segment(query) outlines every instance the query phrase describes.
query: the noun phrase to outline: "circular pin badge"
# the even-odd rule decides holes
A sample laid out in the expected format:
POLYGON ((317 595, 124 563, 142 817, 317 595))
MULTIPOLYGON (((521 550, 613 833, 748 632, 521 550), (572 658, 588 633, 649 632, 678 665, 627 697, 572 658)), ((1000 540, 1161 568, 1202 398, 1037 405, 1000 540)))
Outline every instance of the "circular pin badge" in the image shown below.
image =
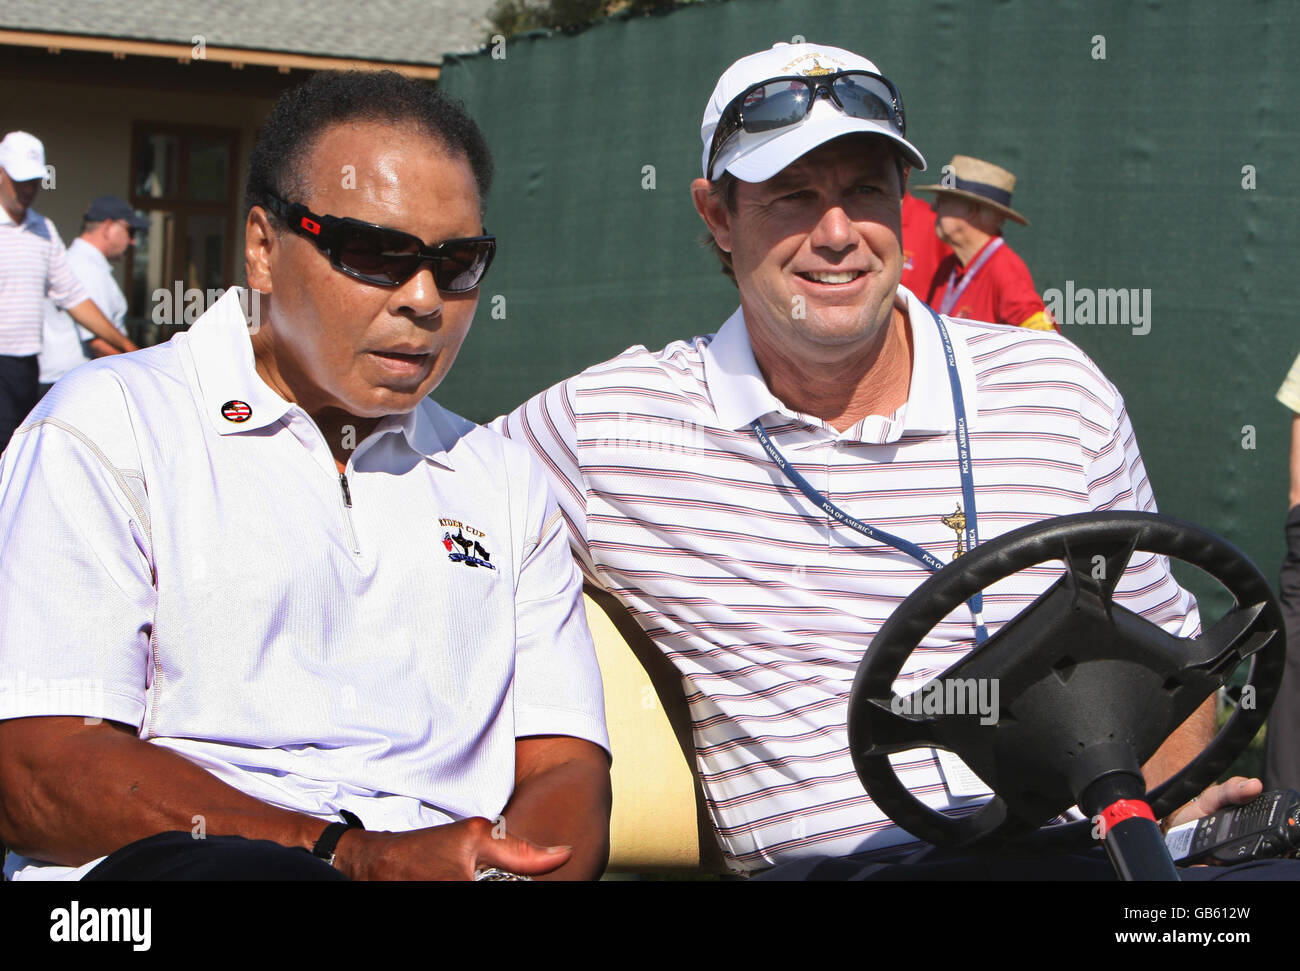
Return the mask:
POLYGON ((241 423, 247 421, 251 416, 251 407, 246 403, 239 400, 231 400, 224 404, 221 409, 221 414, 229 421, 235 423, 241 423))

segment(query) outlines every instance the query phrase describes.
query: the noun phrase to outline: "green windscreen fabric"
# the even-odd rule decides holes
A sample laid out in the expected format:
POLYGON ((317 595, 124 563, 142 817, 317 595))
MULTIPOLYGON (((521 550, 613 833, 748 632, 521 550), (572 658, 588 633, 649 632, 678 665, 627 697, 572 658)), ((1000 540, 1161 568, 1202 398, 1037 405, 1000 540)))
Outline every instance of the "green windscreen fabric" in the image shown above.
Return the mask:
POLYGON ((687 190, 701 169, 700 117, 717 77, 735 58, 797 35, 870 56, 904 94, 910 136, 931 163, 911 184, 934 184, 953 153, 978 156, 1016 172, 1015 207, 1032 222, 1028 229, 1008 224, 1007 239, 1029 265, 1040 293, 1054 290, 1064 333, 1092 357, 1124 394, 1161 510, 1229 536, 1271 576, 1281 559, 1290 413, 1272 398, 1300 345, 1288 306, 1296 298, 1297 190, 1293 175, 1300 139, 1293 108, 1300 90, 1291 44, 1300 30, 1300 6, 1279 1, 1232 6, 1206 0, 1182 3, 879 3, 850 0, 734 0, 685 7, 666 16, 615 20, 572 35, 530 35, 445 63, 442 90, 463 100, 484 129, 498 164, 486 225, 501 238, 498 258, 483 288, 473 332, 437 399, 474 420, 488 420, 550 384, 637 343, 653 347, 715 330, 736 305, 736 292, 699 240, 703 229, 687 190))

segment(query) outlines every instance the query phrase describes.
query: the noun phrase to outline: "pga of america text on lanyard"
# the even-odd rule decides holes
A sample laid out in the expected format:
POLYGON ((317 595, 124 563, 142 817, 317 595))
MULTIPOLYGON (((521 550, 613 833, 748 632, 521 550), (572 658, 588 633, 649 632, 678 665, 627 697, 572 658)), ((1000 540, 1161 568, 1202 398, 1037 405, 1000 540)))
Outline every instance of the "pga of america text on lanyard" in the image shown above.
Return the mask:
MULTIPOLYGON (((786 477, 811 502, 836 521, 872 539, 890 546, 911 557, 933 573, 946 565, 935 556, 914 543, 863 522, 843 511, 810 485, 776 448, 762 426, 760 419, 756 419, 750 426, 765 451, 786 477)), ((973 550, 978 543, 977 521, 968 426, 953 345, 945 324, 939 315, 930 310, 943 344, 954 409, 958 462, 965 513, 964 536, 967 550, 973 550)), ((976 593, 967 602, 972 614, 976 644, 983 643, 988 637, 982 614, 982 593, 976 593)))
POLYGON ((956 276, 956 267, 951 271, 940 303, 939 314, 951 314, 965 290, 994 253, 1003 245, 1004 241, 1002 237, 997 237, 986 246, 984 250, 970 267, 964 275, 960 284, 954 292, 953 286, 956 276))

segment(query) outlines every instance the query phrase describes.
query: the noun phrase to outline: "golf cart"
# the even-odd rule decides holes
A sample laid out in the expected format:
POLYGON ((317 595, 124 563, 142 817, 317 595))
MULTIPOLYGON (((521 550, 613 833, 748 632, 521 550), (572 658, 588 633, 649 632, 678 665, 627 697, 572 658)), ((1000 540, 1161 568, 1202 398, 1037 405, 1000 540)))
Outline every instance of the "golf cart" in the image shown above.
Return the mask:
MULTIPOLYGON (((847 712, 849 743, 856 769, 869 795, 898 825, 935 846, 1049 851, 1088 846, 1097 834, 1121 879, 1179 879, 1156 822, 1214 783, 1256 735, 1274 699, 1284 663, 1285 639, 1280 610, 1266 580, 1232 544, 1194 525, 1143 512, 1070 515, 1030 525, 982 544, 933 575, 902 603, 875 637, 857 673, 847 712), (921 713, 896 695, 892 685, 908 656, 935 625, 973 594, 1028 566, 1058 560, 1067 564, 1063 576, 1021 614, 935 680, 991 679, 999 685, 997 719, 982 719, 977 712, 921 713), (1180 639, 1111 600, 1133 552, 1153 552, 1197 567, 1227 588, 1234 605, 1196 638, 1180 639), (997 795, 972 814, 951 818, 926 807, 898 781, 888 755, 926 746, 954 751, 997 795), (1250 665, 1242 703, 1202 754, 1148 795, 1139 769, 1170 734, 1225 683, 1243 661, 1250 665), (1085 819, 1062 825, 1045 825, 1077 805, 1085 819)), ((611 870, 718 869, 720 859, 693 771, 693 748, 678 678, 635 625, 604 603, 609 619, 589 601, 588 609, 606 682, 607 707, 615 756, 611 870)))

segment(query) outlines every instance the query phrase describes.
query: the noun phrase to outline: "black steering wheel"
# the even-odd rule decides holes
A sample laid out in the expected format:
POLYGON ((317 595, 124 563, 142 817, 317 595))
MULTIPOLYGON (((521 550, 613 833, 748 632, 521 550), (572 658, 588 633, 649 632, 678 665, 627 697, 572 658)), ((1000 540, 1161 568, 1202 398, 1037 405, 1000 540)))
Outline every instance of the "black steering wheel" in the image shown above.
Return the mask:
POLYGON ((1170 734, 1226 681, 1244 658, 1251 661, 1242 703, 1202 754, 1146 797, 1157 818, 1164 817, 1213 783, 1258 733, 1276 694, 1285 659, 1284 620, 1268 583, 1244 555, 1225 540, 1195 525, 1148 513, 1116 512, 1065 516, 1020 528, 978 546, 928 578, 897 608, 873 640, 857 672, 849 702, 848 737, 855 768, 869 795, 897 824, 929 844, 963 847, 984 840, 1015 840, 1038 850, 1084 840, 1093 826, 1088 820, 1054 827, 1044 825, 1076 803, 1091 781, 1110 772, 1136 772, 1170 734), (1064 575, 995 635, 937 678, 944 691, 930 689, 933 698, 957 698, 979 679, 996 679, 999 708, 995 719, 970 711, 918 712, 922 706, 895 695, 892 685, 906 660, 935 625, 980 590, 1029 566, 1055 560, 1066 563, 1064 575), (1235 605, 1197 638, 1180 639, 1112 600, 1115 587, 1136 550, 1159 554, 1199 567, 1229 591, 1235 605), (887 755, 926 746, 953 750, 995 791, 996 797, 968 816, 951 818, 926 806, 900 783, 887 755))

